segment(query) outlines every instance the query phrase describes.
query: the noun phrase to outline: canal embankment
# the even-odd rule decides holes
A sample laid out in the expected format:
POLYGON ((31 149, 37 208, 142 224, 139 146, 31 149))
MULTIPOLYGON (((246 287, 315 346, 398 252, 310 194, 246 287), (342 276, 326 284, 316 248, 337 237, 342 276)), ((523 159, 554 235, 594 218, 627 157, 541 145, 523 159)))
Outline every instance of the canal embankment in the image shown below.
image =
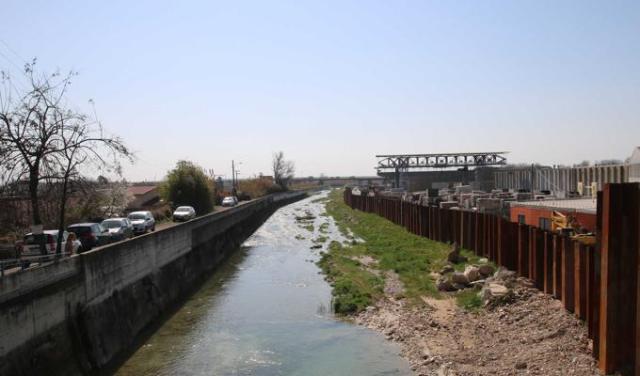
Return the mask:
POLYGON ((220 213, 213 213, 191 221, 126 241, 116 243, 24 272, 5 276, 0 282, 0 375, 65 374, 82 374, 101 369, 130 349, 141 334, 167 311, 190 295, 207 277, 215 269, 277 209, 306 196, 303 191, 265 197, 220 213))
POLYGON ((416 375, 507 375, 526 374, 549 375, 555 374, 598 375, 597 365, 591 354, 591 345, 586 325, 562 308, 561 302, 533 287, 532 282, 501 269, 493 276, 487 277, 508 287, 508 298, 486 304, 479 296, 480 288, 468 288, 457 291, 438 291, 437 282, 448 269, 461 271, 471 264, 479 264, 485 262, 466 250, 460 250, 466 261, 451 265, 447 260, 453 245, 434 241, 416 235, 376 214, 353 210, 343 202, 342 192, 334 191, 326 205, 328 213, 350 241, 333 244, 320 263, 333 285, 334 301, 349 320, 384 334, 386 339, 402 346, 402 354, 409 362, 416 375))
POLYGON ((117 376, 142 375, 194 375, 315 376, 338 375, 369 376, 411 375, 409 364, 399 355, 400 347, 396 344, 388 342, 379 333, 340 319, 331 310, 331 287, 325 280, 316 263, 332 241, 339 242, 349 241, 339 231, 331 217, 327 216, 323 205, 327 192, 323 192, 279 209, 254 233, 242 245, 223 266, 210 275, 205 283, 147 339, 133 353, 116 371, 117 376))

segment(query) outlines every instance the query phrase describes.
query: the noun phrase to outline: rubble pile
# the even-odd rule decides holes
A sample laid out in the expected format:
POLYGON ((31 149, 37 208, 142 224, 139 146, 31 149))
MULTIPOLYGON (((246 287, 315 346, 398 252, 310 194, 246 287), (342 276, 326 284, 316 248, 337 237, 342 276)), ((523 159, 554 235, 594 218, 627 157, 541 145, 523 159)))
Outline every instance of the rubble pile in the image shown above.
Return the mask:
POLYGON ((424 306, 406 302, 402 297, 402 284, 395 275, 385 275, 385 297, 355 317, 355 322, 384 334, 387 339, 399 343, 404 357, 408 359, 416 375, 457 375, 461 376, 496 375, 599 375, 596 362, 591 355, 592 342, 588 339, 586 326, 563 308, 562 303, 534 288, 532 282, 502 267, 497 269, 485 259, 480 259, 477 265, 467 265, 463 271, 456 271, 456 265, 466 262, 455 243, 448 257, 449 263, 438 273, 432 273, 441 291, 451 291, 442 300, 423 296, 424 306), (460 290, 474 289, 482 300, 483 309, 471 312, 458 307, 454 298, 460 290))
POLYGON ((475 312, 468 312, 456 306, 455 300, 450 297, 443 299, 423 298, 428 308, 407 304, 404 300, 391 297, 380 301, 356 317, 355 322, 381 332, 389 340, 399 343, 402 348, 402 355, 408 359, 416 375, 457 375, 461 376, 494 375, 599 375, 596 363, 591 354, 591 345, 585 325, 565 310, 560 302, 532 288, 529 281, 515 276, 507 270, 500 269, 486 279, 480 293, 490 295, 486 300, 488 308, 475 312))

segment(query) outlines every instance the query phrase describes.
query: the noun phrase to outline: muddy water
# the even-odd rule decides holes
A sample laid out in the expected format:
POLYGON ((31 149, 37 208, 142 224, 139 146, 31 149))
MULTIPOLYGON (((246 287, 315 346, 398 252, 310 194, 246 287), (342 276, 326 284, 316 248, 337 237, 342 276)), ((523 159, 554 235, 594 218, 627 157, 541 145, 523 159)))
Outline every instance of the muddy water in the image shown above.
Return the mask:
POLYGON ((385 341, 380 335, 368 330, 336 319, 330 311, 331 291, 315 264, 322 249, 311 249, 312 241, 322 235, 343 241, 330 217, 322 216, 324 204, 312 201, 327 195, 323 193, 280 209, 252 236, 226 265, 209 279, 195 295, 139 348, 117 371, 118 375, 346 375, 411 375, 408 364, 398 355, 399 347, 385 341), (295 219, 309 214, 316 217, 307 224, 295 219), (312 232, 302 226, 311 223, 315 226, 312 232), (326 224, 321 233, 320 226, 326 224))

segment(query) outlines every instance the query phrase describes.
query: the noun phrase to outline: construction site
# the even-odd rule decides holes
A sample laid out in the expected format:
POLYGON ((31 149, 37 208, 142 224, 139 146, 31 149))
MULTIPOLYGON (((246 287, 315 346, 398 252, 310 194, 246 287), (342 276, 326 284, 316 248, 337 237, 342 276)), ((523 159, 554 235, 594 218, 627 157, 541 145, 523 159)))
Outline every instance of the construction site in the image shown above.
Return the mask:
POLYGON ((472 152, 452 153, 377 155, 376 173, 385 180, 375 185, 361 186, 355 190, 356 194, 361 189, 372 195, 398 197, 406 201, 444 209, 465 210, 498 215, 512 222, 535 226, 545 230, 563 231, 574 234, 588 234, 596 231, 596 202, 597 192, 602 190, 607 183, 619 183, 640 182, 640 147, 636 147, 625 161, 618 164, 582 165, 573 167, 532 165, 510 165, 507 160, 508 152, 472 152))
POLYGON ((640 220, 640 148, 636 148, 625 162, 576 167, 508 166, 505 152, 463 153, 378 156, 378 173, 385 178, 385 185, 346 188, 344 202, 353 209, 375 214, 403 227, 412 234, 453 245, 448 257, 450 265, 432 274, 438 290, 451 297, 476 291, 489 313, 471 317, 435 301, 428 302, 434 309, 427 315, 409 314, 394 306, 394 300, 377 308, 385 314, 364 314, 359 318, 363 324, 386 333, 390 330, 378 317, 403 311, 405 316, 398 322, 438 322, 430 342, 441 344, 415 353, 410 349, 423 346, 410 327, 397 324, 390 338, 402 343, 413 343, 404 348, 416 370, 423 375, 448 370, 458 374, 512 374, 527 370, 527 374, 598 374, 640 374, 640 359, 637 355, 638 321, 638 261, 640 246, 637 235, 640 220), (469 347, 479 336, 477 326, 490 327, 496 323, 495 337, 469 347), (470 251, 471 257, 481 257, 480 261, 457 271, 453 266, 466 262, 467 257, 461 256, 460 249, 470 251), (531 354, 551 351, 557 347, 557 363, 549 362, 550 355, 540 358, 531 354), (521 332, 524 316, 533 324, 526 332, 521 332), (505 322, 518 330, 504 337, 505 322), (528 342, 529 350, 507 350, 528 342), (447 350, 452 346, 465 349, 465 353, 447 350), (483 357, 497 349, 502 349, 485 361, 483 357), (564 338, 564 344, 553 342, 558 338, 564 338), (487 265, 487 260, 496 266, 498 271, 487 265), (505 318, 519 316, 514 323, 505 318), (541 338, 532 341, 526 334, 541 338), (512 351, 508 358, 501 355, 512 351))

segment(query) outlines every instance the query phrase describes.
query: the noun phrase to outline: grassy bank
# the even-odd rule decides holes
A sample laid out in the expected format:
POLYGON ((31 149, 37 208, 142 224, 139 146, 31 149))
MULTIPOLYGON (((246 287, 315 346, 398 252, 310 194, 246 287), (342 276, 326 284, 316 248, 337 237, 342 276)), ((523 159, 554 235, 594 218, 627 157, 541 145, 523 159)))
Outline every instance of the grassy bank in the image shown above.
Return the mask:
MULTIPOLYGON (((333 243, 319 264, 334 286, 334 302, 338 313, 351 313, 358 312, 382 297, 384 284, 382 271, 390 270, 398 274, 405 287, 404 296, 415 304, 422 304, 421 296, 439 296, 431 272, 438 272, 446 263, 446 257, 452 246, 411 234, 403 228, 377 215, 353 210, 343 203, 342 190, 331 191, 326 207, 327 213, 335 219, 342 232, 348 234, 350 230, 355 237, 363 239, 364 243, 352 242, 348 244, 333 243), (374 258, 377 262, 363 265, 359 260, 374 258)), ((472 263, 477 261, 477 257, 468 251, 461 251, 472 263)), ((463 269, 465 265, 457 265, 455 269, 463 269)))

